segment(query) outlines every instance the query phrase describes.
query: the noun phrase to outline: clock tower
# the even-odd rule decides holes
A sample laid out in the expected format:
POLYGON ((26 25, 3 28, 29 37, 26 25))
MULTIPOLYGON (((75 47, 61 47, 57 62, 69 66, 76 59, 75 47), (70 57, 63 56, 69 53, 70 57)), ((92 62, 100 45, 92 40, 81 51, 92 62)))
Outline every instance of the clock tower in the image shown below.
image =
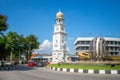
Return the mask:
POLYGON ((66 36, 65 27, 63 23, 64 19, 63 17, 63 13, 59 10, 59 11, 56 15, 56 20, 55 18, 56 24, 54 26, 53 39, 53 45, 52 56, 53 58, 52 63, 57 63, 66 61, 65 60, 65 56, 67 51, 66 48, 66 36))

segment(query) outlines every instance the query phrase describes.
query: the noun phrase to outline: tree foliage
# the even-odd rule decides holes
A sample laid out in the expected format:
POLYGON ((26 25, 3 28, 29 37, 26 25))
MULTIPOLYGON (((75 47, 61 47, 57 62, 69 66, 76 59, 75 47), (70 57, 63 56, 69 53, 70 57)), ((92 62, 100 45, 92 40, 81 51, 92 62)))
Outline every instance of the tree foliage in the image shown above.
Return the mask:
POLYGON ((12 51, 14 57, 18 58, 20 55, 25 54, 28 58, 28 53, 29 51, 29 55, 33 49, 38 48, 39 44, 37 37, 34 35, 30 35, 27 37, 22 36, 24 35, 19 35, 15 32, 8 32, 6 35, 2 36, 0 36, 0 59, 6 58, 6 56, 10 56, 10 52, 12 51))
POLYGON ((37 41, 37 37, 34 35, 30 35, 26 37, 25 40, 25 44, 24 42, 25 46, 24 44, 25 48, 25 49, 28 54, 26 54, 26 57, 28 61, 31 55, 31 51, 34 49, 38 48, 39 44, 41 44, 37 41))
POLYGON ((6 24, 7 18, 5 15, 1 15, 0 13, 0 33, 3 31, 7 30, 8 26, 7 22, 6 24))
POLYGON ((0 60, 4 59, 6 54, 8 50, 6 52, 6 49, 8 49, 9 44, 7 44, 8 39, 7 41, 7 39, 2 32, 6 30, 7 30, 8 26, 7 22, 6 24, 7 18, 5 15, 1 15, 0 13, 0 60))

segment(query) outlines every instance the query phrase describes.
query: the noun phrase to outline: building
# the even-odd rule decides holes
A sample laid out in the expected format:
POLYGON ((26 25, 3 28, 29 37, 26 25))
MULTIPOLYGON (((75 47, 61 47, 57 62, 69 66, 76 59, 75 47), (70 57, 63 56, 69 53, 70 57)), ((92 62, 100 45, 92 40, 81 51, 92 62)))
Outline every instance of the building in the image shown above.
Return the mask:
POLYGON ((34 53, 31 55, 31 59, 29 60, 33 60, 37 62, 41 61, 46 62, 51 62, 52 60, 52 56, 47 54, 40 54, 34 53))
MULTIPOLYGON (((105 40, 107 44, 108 54, 109 56, 116 55, 120 55, 120 38, 104 37, 103 37, 105 40)), ((96 37, 79 37, 79 39, 78 37, 74 43, 76 52, 76 53, 80 51, 84 51, 89 52, 90 51, 90 47, 91 41, 96 37)))
POLYGON ((65 60, 65 56, 67 51, 66 48, 66 36, 65 27, 63 21, 64 21, 63 14, 60 10, 56 15, 56 20, 55 18, 56 24, 54 25, 53 40, 53 47, 52 54, 53 60, 52 58, 52 63, 57 63, 66 61, 65 60))

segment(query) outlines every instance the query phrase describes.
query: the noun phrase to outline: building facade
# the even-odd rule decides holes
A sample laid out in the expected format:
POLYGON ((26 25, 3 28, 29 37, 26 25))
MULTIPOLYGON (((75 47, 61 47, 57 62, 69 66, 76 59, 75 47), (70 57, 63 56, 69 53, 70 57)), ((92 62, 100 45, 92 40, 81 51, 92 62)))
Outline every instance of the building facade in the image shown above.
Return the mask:
MULTIPOLYGON (((120 55, 120 38, 114 38, 110 37, 112 38, 108 37, 103 37, 105 40, 107 44, 107 49, 109 57, 110 56, 114 55, 117 56, 115 55, 120 55)), ((90 52, 88 51, 90 51, 90 47, 91 41, 96 37, 79 37, 79 39, 78 37, 74 43, 76 52, 76 53, 82 51, 90 52)))
POLYGON ((56 24, 54 26, 53 39, 53 47, 52 54, 53 60, 52 58, 52 63, 55 63, 64 62, 66 53, 67 52, 66 47, 66 36, 65 27, 63 23, 64 21, 63 14, 60 10, 56 15, 56 20, 55 18, 56 24))

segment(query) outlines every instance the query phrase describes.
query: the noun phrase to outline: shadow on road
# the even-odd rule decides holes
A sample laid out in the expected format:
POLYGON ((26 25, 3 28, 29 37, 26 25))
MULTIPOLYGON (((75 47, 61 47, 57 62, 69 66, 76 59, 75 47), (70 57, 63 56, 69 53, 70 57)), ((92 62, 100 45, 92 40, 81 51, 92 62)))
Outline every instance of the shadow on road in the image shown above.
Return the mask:
POLYGON ((0 71, 17 71, 15 70, 20 71, 21 71, 34 70, 36 68, 32 67, 29 67, 25 65, 7 65, 3 67, 0 67, 0 71))

